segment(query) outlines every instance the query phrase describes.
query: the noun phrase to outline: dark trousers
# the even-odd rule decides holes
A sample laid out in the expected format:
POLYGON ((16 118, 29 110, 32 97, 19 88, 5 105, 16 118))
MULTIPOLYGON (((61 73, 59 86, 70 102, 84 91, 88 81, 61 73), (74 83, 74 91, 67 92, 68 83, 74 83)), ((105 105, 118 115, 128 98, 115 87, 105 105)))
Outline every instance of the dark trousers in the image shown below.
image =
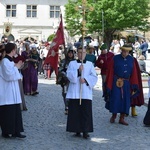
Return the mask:
POLYGON ((146 61, 147 58, 146 57, 146 51, 142 51, 142 55, 144 55, 146 61))
POLYGON ((98 50, 98 46, 94 46, 95 49, 94 53, 95 55, 95 51, 97 52, 97 56, 99 56, 98 50))
POLYGON ((66 86, 62 86, 62 94, 65 106, 65 110, 68 110, 68 99, 67 101, 66 96, 68 85, 64 85, 66 86))
POLYGON ((38 67, 38 71, 41 75, 42 72, 44 75, 43 64, 43 60, 41 58, 39 61, 38 67))

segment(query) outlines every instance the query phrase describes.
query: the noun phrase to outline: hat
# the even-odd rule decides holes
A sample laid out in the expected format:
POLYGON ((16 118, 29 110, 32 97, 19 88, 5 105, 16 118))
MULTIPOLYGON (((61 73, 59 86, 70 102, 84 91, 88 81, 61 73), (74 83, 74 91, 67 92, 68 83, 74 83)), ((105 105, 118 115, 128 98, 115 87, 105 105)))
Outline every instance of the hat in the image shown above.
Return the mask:
POLYGON ((88 48, 90 49, 94 49, 94 46, 89 44, 88 48))
POLYGON ((120 48, 121 50, 130 51, 132 50, 132 46, 128 44, 125 44, 121 47, 120 48))
POLYGON ((31 49, 36 49, 37 48, 35 44, 31 45, 30 46, 31 49))
POLYGON ((141 60, 145 60, 145 59, 144 55, 140 55, 138 59, 141 60))
POLYGON ((104 43, 103 43, 100 48, 100 50, 107 50, 107 45, 104 43))

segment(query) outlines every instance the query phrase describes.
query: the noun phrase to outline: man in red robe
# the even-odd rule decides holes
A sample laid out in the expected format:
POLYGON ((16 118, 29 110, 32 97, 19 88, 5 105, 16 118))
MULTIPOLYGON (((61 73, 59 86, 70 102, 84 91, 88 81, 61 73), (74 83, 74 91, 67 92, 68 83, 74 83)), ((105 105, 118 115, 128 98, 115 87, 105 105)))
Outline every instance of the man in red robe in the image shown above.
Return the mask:
POLYGON ((114 56, 115 55, 111 52, 108 52, 107 47, 108 46, 104 43, 105 44, 102 44, 100 48, 101 52, 101 53, 96 61, 96 66, 101 69, 102 84, 103 94, 102 98, 103 96, 104 98, 104 91, 105 89, 104 86, 105 88, 104 84, 106 79, 106 75, 109 68, 109 65, 111 61, 114 56))

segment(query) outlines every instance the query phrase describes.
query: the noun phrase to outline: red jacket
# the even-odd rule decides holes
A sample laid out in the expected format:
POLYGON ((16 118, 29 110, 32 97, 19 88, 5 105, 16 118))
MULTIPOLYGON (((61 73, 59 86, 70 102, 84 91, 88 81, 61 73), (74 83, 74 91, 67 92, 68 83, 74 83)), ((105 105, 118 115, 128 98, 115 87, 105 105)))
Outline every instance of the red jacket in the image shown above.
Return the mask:
POLYGON ((96 66, 101 69, 101 75, 106 75, 106 74, 108 70, 109 64, 114 56, 115 55, 111 52, 109 52, 105 54, 100 54, 97 60, 96 61, 96 66), (101 60, 105 61, 103 62, 105 63, 100 63, 101 60))

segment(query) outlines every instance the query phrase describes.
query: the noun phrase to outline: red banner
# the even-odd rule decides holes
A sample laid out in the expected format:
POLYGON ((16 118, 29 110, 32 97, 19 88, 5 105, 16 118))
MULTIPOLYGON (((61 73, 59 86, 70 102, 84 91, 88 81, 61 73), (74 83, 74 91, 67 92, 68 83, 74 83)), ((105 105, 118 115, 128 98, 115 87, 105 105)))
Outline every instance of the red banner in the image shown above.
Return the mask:
POLYGON ((58 55, 59 55, 58 53, 59 45, 63 45, 65 43, 64 38, 63 24, 62 19, 62 15, 60 16, 61 18, 60 23, 55 36, 51 44, 50 43, 50 48, 46 58, 44 62, 44 64, 50 64, 50 66, 55 70, 56 76, 58 73, 58 55))

